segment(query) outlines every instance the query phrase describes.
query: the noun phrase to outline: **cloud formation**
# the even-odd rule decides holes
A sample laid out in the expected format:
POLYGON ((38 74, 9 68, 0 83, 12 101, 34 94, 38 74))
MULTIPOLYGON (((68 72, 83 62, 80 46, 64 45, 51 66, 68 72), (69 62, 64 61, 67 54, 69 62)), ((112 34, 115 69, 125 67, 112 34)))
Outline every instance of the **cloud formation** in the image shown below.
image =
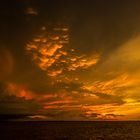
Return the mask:
POLYGON ((51 32, 50 33, 46 31, 47 29, 45 26, 43 29, 43 33, 36 38, 35 38, 26 46, 26 50, 31 56, 33 60, 38 66, 38 67, 47 72, 48 75, 52 77, 55 77, 62 74, 63 76, 66 72, 70 71, 74 71, 78 69, 86 69, 94 65, 99 62, 100 55, 96 53, 95 54, 91 56, 81 55, 73 49, 68 47, 69 39, 69 29, 70 28, 66 27, 53 28, 51 32))
MULTIPOLYGON (((26 46, 26 50, 29 55, 38 68, 44 72, 46 77, 43 81, 37 84, 37 88, 33 83, 28 85, 24 84, 20 84, 9 82, 7 85, 8 96, 24 100, 25 107, 27 102, 34 102, 40 105, 40 111, 36 114, 28 118, 32 119, 43 118, 39 116, 45 116, 44 119, 53 120, 57 119, 62 120, 76 119, 83 120, 120 120, 127 119, 128 114, 130 117, 133 112, 137 117, 137 110, 139 110, 138 89, 136 88, 139 82, 137 75, 139 71, 136 68, 136 72, 129 69, 130 65, 138 59, 138 55, 135 56, 133 51, 130 48, 136 43, 137 45, 139 39, 135 39, 121 46, 117 50, 113 50, 115 55, 109 54, 108 58, 103 61, 97 65, 99 60, 103 58, 98 54, 94 53, 90 56, 77 54, 76 50, 70 48, 66 49, 66 44, 60 44, 57 42, 60 37, 54 37, 49 40, 53 42, 49 47, 45 47, 50 43, 46 41, 47 39, 43 36, 42 40, 39 38, 34 38, 33 41, 26 46), (81 75, 77 76, 77 72, 84 70, 83 72, 88 72, 92 73, 92 69, 97 69, 100 74, 102 74, 104 66, 108 66, 104 73, 105 77, 103 78, 99 76, 96 80, 91 78, 86 78, 81 75), (125 60, 125 64, 129 67, 124 67, 120 68, 118 72, 112 67, 117 67, 117 64, 122 64, 125 60), (126 61, 126 55, 132 56, 131 58, 126 61)), ((46 32, 46 28, 44 28, 42 32, 46 32)), ((62 28, 58 28, 57 30, 58 32, 62 28)), ((27 112, 31 112, 29 107, 27 112)), ((65 30, 66 33, 69 30, 65 30)))
POLYGON ((7 47, 0 47, 0 113, 3 114, 21 114, 21 117, 31 120, 39 119, 56 120, 119 120, 140 119, 140 93, 139 95, 140 87, 140 35, 139 37, 140 25, 139 15, 140 9, 139 4, 134 2, 122 2, 121 6, 118 2, 105 3, 92 1, 80 4, 75 1, 63 2, 65 1, 39 1, 27 0, 25 1, 3 2, 5 6, 0 5, 2 10, 0 12, 1 17, 0 28, 1 29, 0 36, 1 40, 7 47))

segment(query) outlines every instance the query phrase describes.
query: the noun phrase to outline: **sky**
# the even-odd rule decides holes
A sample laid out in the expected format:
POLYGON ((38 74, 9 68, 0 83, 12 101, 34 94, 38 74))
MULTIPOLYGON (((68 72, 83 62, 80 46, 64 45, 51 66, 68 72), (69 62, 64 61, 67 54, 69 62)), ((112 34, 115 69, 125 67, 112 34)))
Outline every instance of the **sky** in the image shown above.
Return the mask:
POLYGON ((0 3, 0 87, 0 118, 5 119, 37 120, 86 120, 90 121, 107 120, 140 120, 140 86, 140 22, 140 2, 136 0, 89 0, 60 0, 14 0, 10 1, 2 0, 0 3))

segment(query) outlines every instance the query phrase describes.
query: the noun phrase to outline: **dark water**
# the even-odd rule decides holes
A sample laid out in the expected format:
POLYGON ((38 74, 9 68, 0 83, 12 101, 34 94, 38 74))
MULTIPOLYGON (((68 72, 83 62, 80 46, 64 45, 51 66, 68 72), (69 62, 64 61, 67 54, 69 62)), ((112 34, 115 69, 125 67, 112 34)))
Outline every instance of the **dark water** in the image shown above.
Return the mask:
POLYGON ((140 140, 140 122, 133 122, 1 122, 0 125, 0 140, 140 140))

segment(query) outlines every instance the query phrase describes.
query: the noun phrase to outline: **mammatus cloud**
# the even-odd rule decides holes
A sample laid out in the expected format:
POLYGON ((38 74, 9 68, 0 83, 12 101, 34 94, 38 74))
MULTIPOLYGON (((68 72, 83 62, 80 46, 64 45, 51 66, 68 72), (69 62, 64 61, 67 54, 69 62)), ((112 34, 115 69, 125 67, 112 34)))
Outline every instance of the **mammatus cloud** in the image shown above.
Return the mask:
POLYGON ((69 40, 69 28, 67 27, 53 28, 51 32, 47 31, 46 27, 43 28, 43 33, 36 38, 34 38, 31 42, 27 44, 26 49, 27 53, 28 53, 31 55, 32 59, 38 66, 40 68, 45 71, 46 71, 47 74, 52 77, 55 77, 59 75, 63 75, 67 72, 72 71, 74 71, 78 69, 86 69, 96 64, 99 60, 100 55, 96 53, 91 56, 81 55, 73 49, 72 49, 68 46, 69 40))

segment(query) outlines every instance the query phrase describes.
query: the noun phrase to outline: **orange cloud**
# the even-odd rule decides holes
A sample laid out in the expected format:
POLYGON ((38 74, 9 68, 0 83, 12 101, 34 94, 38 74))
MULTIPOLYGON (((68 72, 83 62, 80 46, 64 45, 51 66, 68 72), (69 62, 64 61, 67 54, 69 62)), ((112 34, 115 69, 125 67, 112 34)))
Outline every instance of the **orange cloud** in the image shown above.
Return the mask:
POLYGON ((69 37, 68 33, 69 29, 67 28, 62 28, 54 28, 51 34, 48 32, 49 33, 45 36, 42 35, 35 38, 26 46, 26 50, 31 56, 34 62, 43 70, 47 72, 48 76, 52 77, 56 77, 59 75, 65 75, 64 73, 67 71, 74 71, 78 69, 86 69, 94 65, 98 62, 100 58, 100 54, 94 53, 96 54, 92 54, 92 56, 88 56, 80 54, 79 55, 77 51, 76 53, 74 49, 66 49, 65 47, 65 43, 68 43, 69 37))
POLYGON ((55 77, 63 72, 63 70, 61 69, 59 70, 53 71, 49 71, 48 74, 49 76, 54 77, 55 77))
POLYGON ((67 104, 75 102, 76 101, 70 100, 57 100, 59 101, 55 101, 47 103, 47 105, 51 105, 60 104, 67 104))
POLYGON ((25 13, 29 15, 38 15, 38 13, 36 9, 32 7, 28 7, 25 9, 25 13))
POLYGON ((57 109, 61 107, 56 105, 54 106, 46 106, 48 105, 44 106, 44 109, 57 109))
MULTIPOLYGON (((60 72, 63 70, 58 69, 53 71, 52 68, 50 71, 49 69, 53 66, 57 64, 61 56, 65 56, 68 53, 60 49, 62 49, 64 45, 63 46, 65 40, 62 36, 61 38, 61 32, 66 32, 63 35, 67 34, 67 30, 64 28, 58 28, 57 31, 60 35, 58 36, 54 35, 50 35, 50 33, 49 33, 45 36, 39 36, 31 41, 28 45, 27 43, 26 49, 27 53, 29 53, 32 57, 32 58, 41 69, 45 71, 48 71, 48 75, 53 77, 58 75, 62 73, 60 72)), ((52 29, 55 30, 57 29, 52 29)), ((52 32, 54 32, 53 30, 52 32)))
POLYGON ((94 65, 99 61, 100 55, 98 54, 94 55, 96 54, 93 54, 92 57, 85 57, 87 56, 77 57, 77 56, 70 58, 71 62, 68 68, 70 70, 75 70, 79 68, 81 68, 85 69, 89 67, 94 65))
POLYGON ((23 86, 11 83, 8 83, 7 88, 9 94, 11 95, 15 95, 15 96, 23 98, 27 100, 33 99, 35 96, 34 94, 23 87, 23 86))
POLYGON ((36 120, 37 119, 41 119, 42 120, 47 119, 47 117, 42 115, 31 115, 33 116, 28 116, 28 118, 35 119, 36 120))
POLYGON ((130 75, 124 74, 121 75, 113 79, 104 81, 96 81, 92 83, 86 84, 83 86, 83 89, 90 90, 88 91, 93 91, 99 93, 103 93, 112 95, 116 94, 116 92, 122 88, 124 88, 132 85, 133 81, 133 80, 130 79, 129 76, 130 75))

